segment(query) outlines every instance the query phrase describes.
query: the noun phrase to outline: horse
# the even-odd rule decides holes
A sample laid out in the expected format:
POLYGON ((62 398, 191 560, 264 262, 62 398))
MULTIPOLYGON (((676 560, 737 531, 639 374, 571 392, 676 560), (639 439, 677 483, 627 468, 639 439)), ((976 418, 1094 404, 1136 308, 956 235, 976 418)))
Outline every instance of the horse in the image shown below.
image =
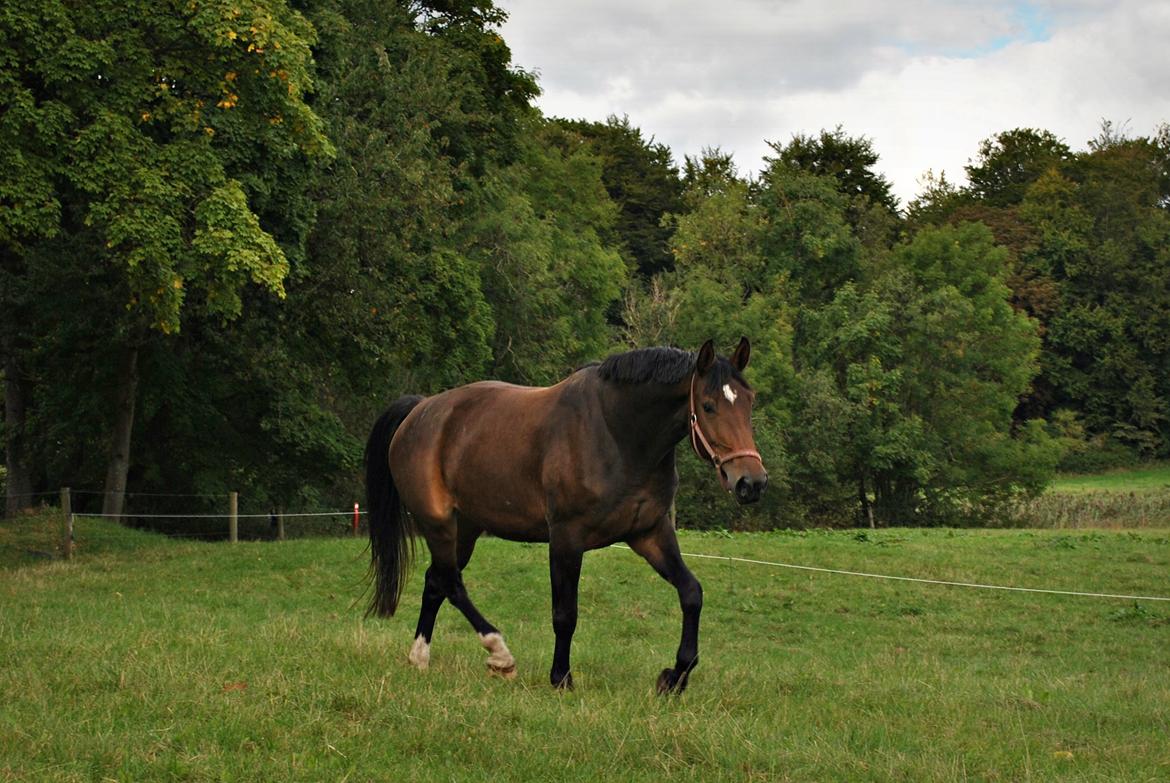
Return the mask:
POLYGON ((656 682, 658 693, 682 693, 698 660, 698 635, 703 589, 680 555, 672 512, 678 487, 675 447, 689 433, 694 452, 714 467, 722 486, 742 504, 758 501, 768 475, 754 441, 750 414, 756 394, 742 375, 751 354, 746 336, 728 359, 717 356, 710 339, 695 353, 671 347, 635 349, 586 366, 551 387, 523 387, 495 381, 476 382, 427 397, 405 395, 389 406, 373 427, 364 452, 373 592, 367 615, 393 616, 398 606, 418 534, 430 551, 415 636, 407 660, 420 669, 427 669, 436 614, 445 599, 462 612, 486 649, 488 673, 514 678, 516 662, 499 630, 476 609, 461 579, 479 537, 485 533, 510 541, 548 543, 555 646, 549 681, 557 689, 573 688, 569 651, 577 622, 578 584, 584 552, 621 542, 640 555, 677 590, 682 614, 682 633, 673 668, 663 669, 656 682))

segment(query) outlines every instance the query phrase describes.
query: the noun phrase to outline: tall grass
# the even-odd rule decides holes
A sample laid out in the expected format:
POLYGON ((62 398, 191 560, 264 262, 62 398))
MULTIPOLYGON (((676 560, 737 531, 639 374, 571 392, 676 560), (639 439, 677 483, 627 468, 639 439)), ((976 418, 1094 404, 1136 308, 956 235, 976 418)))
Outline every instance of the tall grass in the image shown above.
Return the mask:
POLYGON ((1124 492, 1097 491, 1091 492, 1049 492, 1031 500, 1021 502, 1016 509, 1014 522, 1019 526, 1067 529, 1106 528, 1142 528, 1170 526, 1170 490, 1164 491, 1124 492))
POLYGON ((1109 471, 1097 474, 1060 476, 1042 496, 1017 504, 1011 522, 1018 526, 1068 529, 1170 527, 1170 463, 1157 463, 1137 468, 1109 471))

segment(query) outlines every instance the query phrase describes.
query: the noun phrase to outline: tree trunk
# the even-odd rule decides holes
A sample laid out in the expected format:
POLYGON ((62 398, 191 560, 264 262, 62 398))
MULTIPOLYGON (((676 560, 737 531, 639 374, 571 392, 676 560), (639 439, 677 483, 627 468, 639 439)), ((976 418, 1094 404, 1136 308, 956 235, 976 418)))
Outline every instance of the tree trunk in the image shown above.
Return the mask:
POLYGON ((26 421, 25 408, 27 396, 27 381, 21 377, 15 358, 10 353, 5 360, 5 417, 5 461, 7 473, 7 486, 4 512, 6 516, 12 516, 21 509, 32 505, 32 482, 27 460, 25 431, 26 421))
POLYGON ((866 490, 864 474, 859 477, 859 498, 861 505, 863 514, 868 523, 870 529, 876 529, 874 514, 872 506, 869 501, 866 490))
POLYGON ((133 428, 138 377, 137 365, 138 359, 138 347, 126 348, 122 363, 112 442, 105 487, 103 514, 122 515, 124 506, 124 499, 130 460, 131 433, 133 428))

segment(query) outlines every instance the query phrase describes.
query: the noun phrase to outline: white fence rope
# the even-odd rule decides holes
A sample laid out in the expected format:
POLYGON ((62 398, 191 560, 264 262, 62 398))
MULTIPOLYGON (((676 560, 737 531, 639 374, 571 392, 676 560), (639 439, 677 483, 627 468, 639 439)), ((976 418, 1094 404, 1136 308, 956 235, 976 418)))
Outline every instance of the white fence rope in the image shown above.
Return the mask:
MULTIPOLYGON (((231 519, 231 514, 143 514, 133 513, 111 514, 74 512, 73 516, 77 518, 110 518, 119 519, 123 518, 152 519, 174 518, 181 519, 203 518, 208 519, 231 519)), ((276 516, 291 517, 343 516, 352 518, 354 512, 349 511, 341 512, 284 512, 276 516)), ((259 514, 236 514, 237 519, 254 518, 268 519, 275 515, 267 513, 259 514)), ((365 515, 367 511, 359 511, 359 515, 365 515)))
MULTIPOLYGON (((736 562, 823 573, 889 580, 993 590, 1114 599, 1170 602, 1170 597, 1134 595, 1062 590, 985 584, 881 574, 810 566, 727 556, 682 552, 683 557, 689 557, 736 562)), ((633 551, 628 546, 615 544, 611 547, 633 551)))

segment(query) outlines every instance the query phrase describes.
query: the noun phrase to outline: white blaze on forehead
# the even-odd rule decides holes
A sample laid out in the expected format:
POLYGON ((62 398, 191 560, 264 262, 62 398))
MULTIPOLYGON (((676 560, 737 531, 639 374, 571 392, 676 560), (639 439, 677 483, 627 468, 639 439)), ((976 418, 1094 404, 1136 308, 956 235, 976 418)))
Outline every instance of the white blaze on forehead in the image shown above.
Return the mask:
POLYGON ((725 397, 731 404, 735 403, 737 397, 737 393, 731 388, 730 384, 724 384, 722 388, 723 393, 725 397))

